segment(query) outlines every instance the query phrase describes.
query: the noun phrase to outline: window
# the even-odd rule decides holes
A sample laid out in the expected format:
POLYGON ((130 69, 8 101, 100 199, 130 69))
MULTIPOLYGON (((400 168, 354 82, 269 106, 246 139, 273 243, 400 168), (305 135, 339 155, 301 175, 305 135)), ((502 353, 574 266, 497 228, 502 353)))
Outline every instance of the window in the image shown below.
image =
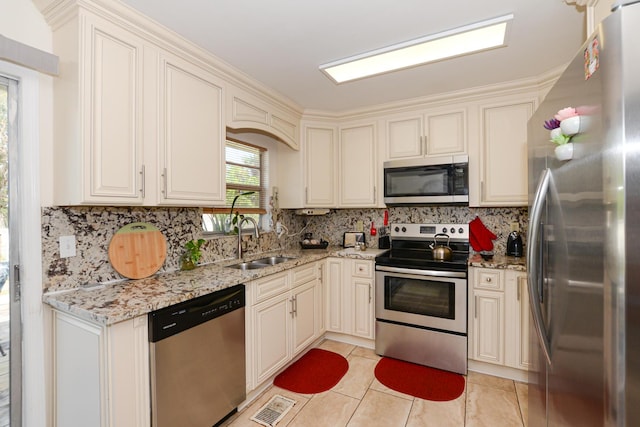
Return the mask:
POLYGON ((232 204, 234 214, 238 212, 245 217, 252 217, 259 225, 262 214, 266 214, 267 174, 267 149, 235 140, 227 140, 225 149, 226 171, 226 202, 224 208, 205 208, 203 216, 203 228, 205 232, 214 233, 228 233, 233 227, 230 222, 232 204))

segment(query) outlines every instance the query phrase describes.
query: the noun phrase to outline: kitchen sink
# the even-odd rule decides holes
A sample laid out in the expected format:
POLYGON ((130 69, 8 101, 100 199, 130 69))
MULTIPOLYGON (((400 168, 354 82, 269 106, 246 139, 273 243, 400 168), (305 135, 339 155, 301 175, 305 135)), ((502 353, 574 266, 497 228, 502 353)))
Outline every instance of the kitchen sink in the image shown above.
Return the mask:
POLYGON ((281 263, 284 262, 295 259, 295 258, 291 257, 275 256, 270 256, 272 257, 267 257, 259 259, 252 261, 252 263, 256 263, 270 265, 276 265, 281 263))
POLYGON ((247 262, 243 262, 226 266, 230 268, 242 270, 246 270, 259 269, 275 265, 291 260, 296 259, 292 257, 272 256, 268 257, 262 258, 247 262))

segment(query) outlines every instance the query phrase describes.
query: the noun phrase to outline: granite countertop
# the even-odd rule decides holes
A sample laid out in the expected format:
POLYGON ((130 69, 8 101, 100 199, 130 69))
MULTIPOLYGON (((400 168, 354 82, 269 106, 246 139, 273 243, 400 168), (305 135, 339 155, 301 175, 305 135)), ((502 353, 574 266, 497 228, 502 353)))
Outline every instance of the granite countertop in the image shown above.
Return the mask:
POLYGON ((526 258, 522 257, 514 257, 502 255, 494 255, 492 259, 488 260, 483 259, 480 254, 473 254, 469 260, 469 266, 474 267, 502 269, 509 269, 526 272, 526 258))
POLYGON ((331 256, 374 260, 377 255, 385 251, 380 249, 368 249, 364 251, 358 251, 352 248, 330 247, 326 249, 304 250, 300 249, 282 250, 254 255, 246 257, 246 261, 275 255, 295 258, 277 265, 253 270, 238 270, 225 267, 240 262, 236 258, 200 266, 192 271, 179 271, 155 275, 148 278, 136 280, 127 280, 115 283, 87 286, 71 290, 44 294, 43 302, 59 310, 102 325, 110 325, 142 315, 147 314, 152 311, 207 294, 238 284, 244 283, 331 256))

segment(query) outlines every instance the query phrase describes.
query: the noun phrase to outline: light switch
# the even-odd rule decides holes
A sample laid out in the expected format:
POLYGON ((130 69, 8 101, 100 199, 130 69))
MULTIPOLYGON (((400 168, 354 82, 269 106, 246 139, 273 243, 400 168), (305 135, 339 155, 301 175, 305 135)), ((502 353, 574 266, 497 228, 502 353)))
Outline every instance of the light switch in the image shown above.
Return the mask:
POLYGON ((76 256, 76 240, 74 235, 67 236, 60 236, 59 240, 60 258, 64 258, 76 256))

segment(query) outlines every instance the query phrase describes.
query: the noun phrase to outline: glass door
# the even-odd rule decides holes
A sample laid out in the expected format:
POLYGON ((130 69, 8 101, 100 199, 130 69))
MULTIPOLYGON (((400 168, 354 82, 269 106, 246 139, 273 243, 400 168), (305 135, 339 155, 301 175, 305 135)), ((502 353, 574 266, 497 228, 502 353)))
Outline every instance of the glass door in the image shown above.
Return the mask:
POLYGON ((16 257, 9 254, 15 251, 10 249, 16 247, 17 241, 12 241, 10 247, 10 229, 15 229, 15 221, 18 217, 16 206, 10 206, 9 198, 16 194, 15 180, 11 180, 10 175, 16 173, 9 168, 9 163, 16 164, 15 160, 17 140, 16 136, 17 100, 17 91, 18 83, 13 80, 0 76, 0 427, 10 426, 13 420, 13 425, 19 425, 20 421, 21 360, 20 353, 20 314, 19 295, 13 291, 12 282, 17 282, 17 278, 10 272, 10 265, 18 265, 16 257), (12 342, 19 343, 13 347, 12 342), (14 182, 10 188, 10 181, 14 182))

